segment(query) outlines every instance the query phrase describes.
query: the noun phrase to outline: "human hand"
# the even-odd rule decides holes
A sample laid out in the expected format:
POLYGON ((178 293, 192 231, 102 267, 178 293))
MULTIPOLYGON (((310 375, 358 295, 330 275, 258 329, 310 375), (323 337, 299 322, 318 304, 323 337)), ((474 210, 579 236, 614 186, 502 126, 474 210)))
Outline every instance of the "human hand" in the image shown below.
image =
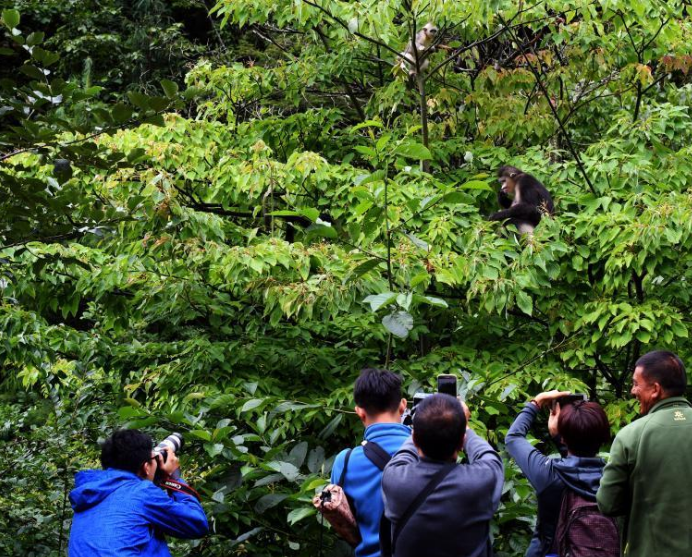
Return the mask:
POLYGON ((551 436, 554 437, 558 435, 558 421, 560 413, 560 405, 561 404, 557 403, 551 406, 548 422, 548 429, 551 436))
POLYGON ((158 461, 159 469, 163 472, 169 475, 173 475, 175 471, 179 469, 179 460, 176 454, 172 451, 168 449, 166 461, 164 463, 163 455, 159 456, 158 461))
POLYGON ((548 404, 549 404, 563 396, 571 394, 571 391, 564 391, 553 390, 544 392, 537 395, 533 400, 539 408, 543 409, 548 404))
POLYGON ((471 417, 471 414, 469 409, 465 402, 460 398, 462 397, 457 397, 459 401, 460 402, 466 418, 467 422, 467 426, 468 428, 468 423, 471 417))

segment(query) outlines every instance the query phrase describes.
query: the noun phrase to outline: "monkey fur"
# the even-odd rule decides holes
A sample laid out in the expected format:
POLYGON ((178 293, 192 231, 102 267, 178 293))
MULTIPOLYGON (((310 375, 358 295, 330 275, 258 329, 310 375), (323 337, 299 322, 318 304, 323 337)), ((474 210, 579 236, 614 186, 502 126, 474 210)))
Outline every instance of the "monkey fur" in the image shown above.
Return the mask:
POLYGON ((498 191, 498 203, 503 209, 490 215, 487 220, 496 221, 503 221, 507 220, 517 228, 520 233, 527 233, 531 234, 540 221, 543 214, 554 215, 554 205, 551 195, 541 182, 534 177, 513 166, 502 166, 498 172, 498 179, 501 185, 498 191))
POLYGON ((402 71, 406 72, 409 76, 413 76, 417 74, 416 60, 418 60, 418 69, 422 72, 426 70, 429 65, 429 56, 435 50, 433 44, 438 33, 438 28, 432 22, 428 22, 416 35, 415 40, 415 47, 409 42, 404 52, 400 53, 400 57, 397 60, 397 64, 402 71))

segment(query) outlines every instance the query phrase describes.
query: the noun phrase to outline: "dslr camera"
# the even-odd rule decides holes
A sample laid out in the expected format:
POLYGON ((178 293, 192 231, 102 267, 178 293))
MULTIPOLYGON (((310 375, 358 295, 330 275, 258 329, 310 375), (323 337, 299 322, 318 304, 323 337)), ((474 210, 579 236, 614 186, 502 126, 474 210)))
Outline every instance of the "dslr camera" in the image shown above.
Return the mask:
MULTIPOLYGON (((165 463, 168 457, 169 451, 176 454, 182 449, 184 442, 182 434, 174 432, 161 441, 153 450, 156 457, 160 459, 159 463, 161 462, 165 463)), ((156 471, 154 479, 154 483, 158 485, 165 479, 166 475, 159 466, 156 471)))
MULTIPOLYGON (((440 374, 437 378, 437 393, 441 393, 450 395, 456 398, 457 396, 457 379, 455 375, 449 374, 440 374)), ((412 408, 407 408, 402 416, 401 423, 410 427, 413 423, 413 419, 417 406, 420 401, 435 393, 429 393, 422 391, 414 393, 412 408)))

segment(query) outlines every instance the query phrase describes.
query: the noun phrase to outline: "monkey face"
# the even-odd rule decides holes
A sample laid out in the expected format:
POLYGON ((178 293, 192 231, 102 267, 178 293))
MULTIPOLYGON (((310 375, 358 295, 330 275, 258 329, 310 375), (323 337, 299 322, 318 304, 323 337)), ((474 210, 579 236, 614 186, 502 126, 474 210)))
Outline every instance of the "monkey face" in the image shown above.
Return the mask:
POLYGON ((499 177, 499 181, 501 185, 501 190, 506 193, 510 195, 514 195, 516 186, 516 183, 513 175, 506 175, 504 174, 499 177))
POLYGON ((498 181, 500 182, 502 191, 510 195, 514 195, 516 186, 516 178, 521 172, 517 168, 510 166, 503 166, 499 169, 498 176, 498 181))
POLYGON ((438 28, 433 24, 431 23, 427 23, 423 28, 423 29, 426 34, 430 39, 434 39, 438 32, 438 28))

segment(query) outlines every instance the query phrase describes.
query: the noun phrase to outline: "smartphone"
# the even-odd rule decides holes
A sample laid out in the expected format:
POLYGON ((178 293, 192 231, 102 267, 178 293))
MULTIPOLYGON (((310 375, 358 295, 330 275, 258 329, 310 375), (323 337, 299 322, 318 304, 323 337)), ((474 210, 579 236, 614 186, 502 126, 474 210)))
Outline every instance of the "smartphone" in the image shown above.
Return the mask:
POLYGON ((450 395, 457 398, 457 379, 455 375, 449 374, 442 374, 437 377, 437 392, 450 395))
POLYGON ((576 393, 574 394, 566 395, 555 400, 552 407, 557 403, 559 403, 561 408, 568 404, 572 404, 579 401, 587 401, 588 399, 586 394, 582 393, 576 393))

